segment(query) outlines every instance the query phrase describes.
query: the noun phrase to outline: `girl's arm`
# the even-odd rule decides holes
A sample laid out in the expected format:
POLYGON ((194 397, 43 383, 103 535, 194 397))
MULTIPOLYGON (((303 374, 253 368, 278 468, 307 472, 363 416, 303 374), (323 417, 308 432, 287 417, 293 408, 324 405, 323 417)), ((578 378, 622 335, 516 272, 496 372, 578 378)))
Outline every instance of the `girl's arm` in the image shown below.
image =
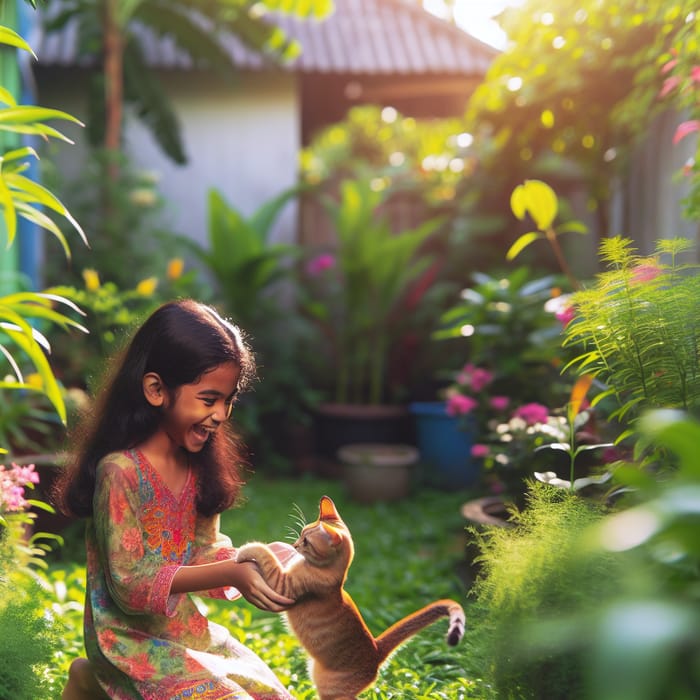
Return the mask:
POLYGON ((279 594, 275 591, 264 581, 257 568, 252 562, 237 563, 232 558, 212 563, 179 567, 173 578, 170 590, 171 594, 194 592, 229 586, 233 586, 241 592, 248 602, 263 610, 274 612, 282 612, 296 601, 279 594))

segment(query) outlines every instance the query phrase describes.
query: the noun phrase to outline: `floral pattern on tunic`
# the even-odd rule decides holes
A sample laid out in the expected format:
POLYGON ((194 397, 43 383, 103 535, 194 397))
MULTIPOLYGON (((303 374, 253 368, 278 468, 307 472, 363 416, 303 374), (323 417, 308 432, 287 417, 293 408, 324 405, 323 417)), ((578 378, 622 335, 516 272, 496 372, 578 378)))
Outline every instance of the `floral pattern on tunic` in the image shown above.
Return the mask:
MULTIPOLYGON (((269 668, 224 628, 206 619, 189 594, 170 594, 171 581, 180 566, 209 563, 235 556, 230 540, 219 531, 219 516, 206 517, 196 513, 196 474, 191 470, 181 494, 176 497, 142 453, 131 450, 106 456, 98 465, 93 518, 88 521, 86 534, 87 554, 87 590, 84 625, 86 649, 99 681, 109 697, 119 700, 251 699, 256 700, 292 700, 269 668)), ((233 599, 241 595, 232 587, 199 593, 211 597, 233 599)))

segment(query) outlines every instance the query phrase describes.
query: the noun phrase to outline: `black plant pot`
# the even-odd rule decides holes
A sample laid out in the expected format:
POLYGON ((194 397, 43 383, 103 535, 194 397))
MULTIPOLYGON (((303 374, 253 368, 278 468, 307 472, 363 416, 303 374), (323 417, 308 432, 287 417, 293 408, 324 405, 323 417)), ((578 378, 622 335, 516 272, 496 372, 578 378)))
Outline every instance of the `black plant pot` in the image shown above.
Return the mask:
POLYGON ((406 406, 396 405, 373 405, 326 403, 318 406, 314 416, 314 438, 316 457, 316 470, 321 476, 339 477, 342 472, 337 455, 339 449, 345 445, 364 443, 397 444, 395 443, 414 444, 413 427, 411 417, 406 406))

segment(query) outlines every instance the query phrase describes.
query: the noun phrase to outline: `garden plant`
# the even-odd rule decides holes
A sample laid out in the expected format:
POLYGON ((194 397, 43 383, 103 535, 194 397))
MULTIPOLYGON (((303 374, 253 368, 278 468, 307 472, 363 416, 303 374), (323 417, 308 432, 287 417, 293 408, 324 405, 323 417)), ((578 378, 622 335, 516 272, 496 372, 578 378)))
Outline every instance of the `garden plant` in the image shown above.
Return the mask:
POLYGON ((409 320, 420 316, 419 307, 426 302, 424 295, 413 291, 421 286, 421 277, 429 269, 434 257, 425 247, 427 241, 438 234, 442 222, 441 218, 432 218, 415 227, 394 231, 391 220, 381 206, 389 200, 390 192, 384 185, 365 179, 347 179, 340 182, 338 196, 323 199, 333 225, 334 239, 326 254, 329 264, 323 269, 307 270, 300 301, 302 310, 317 326, 319 346, 316 357, 326 363, 332 384, 329 390, 331 400, 338 403, 373 404, 396 401, 396 388, 390 380, 392 359, 403 336, 411 330, 409 320))
MULTIPOLYGON (((0 466, 0 636, 3 640, 3 651, 0 661, 0 692, 2 696, 28 700, 40 697, 53 698, 57 695, 48 671, 60 636, 60 622, 48 610, 50 603, 43 586, 47 581, 41 572, 48 540, 57 536, 30 531, 37 512, 29 512, 28 507, 51 509, 42 501, 30 498, 28 492, 39 480, 33 465, 23 466, 11 463, 0 466)), ((6 366, 0 386, 5 391, 43 394, 60 420, 66 422, 66 407, 62 390, 53 373, 45 354, 50 348, 49 342, 36 326, 85 329, 63 311, 69 309, 79 311, 71 301, 54 294, 26 290, 0 296, 0 354, 6 366), (29 382, 30 372, 36 380, 29 382)), ((85 241, 82 229, 55 195, 25 175, 29 162, 38 156, 33 148, 17 144, 16 148, 3 152, 0 174, 0 205, 7 246, 15 244, 20 218, 46 230, 58 239, 66 255, 70 256, 70 246, 53 217, 66 217, 85 241)), ((0 117, 4 130, 10 133, 65 138, 57 128, 48 124, 50 120, 77 121, 70 114, 41 107, 18 105, 11 91, 0 85, 0 117)), ((30 53, 31 47, 12 29, 0 25, 0 42, 30 53)), ((4 434, 11 441, 18 436, 9 429, 4 434)), ((0 445, 0 453, 6 454, 11 444, 0 445)))
MULTIPOLYGON (((639 257, 628 239, 614 237, 603 240, 599 250, 608 267, 591 282, 583 282, 569 299, 565 344, 574 355, 565 369, 580 374, 583 388, 574 392, 568 408, 569 422, 573 427, 587 391, 593 389, 592 403, 617 430, 617 445, 627 447, 626 456, 609 465, 613 483, 605 498, 585 496, 578 489, 584 482, 574 479, 574 461, 580 450, 573 441, 541 447, 568 450, 572 472, 569 479, 554 479, 540 473, 528 483, 526 506, 511 512, 510 527, 476 533, 483 568, 475 586, 476 605, 475 626, 485 640, 484 674, 500 697, 535 698, 655 699, 693 697, 697 690, 698 639, 690 610, 697 606, 698 552, 689 533, 698 512, 696 442, 698 338, 697 268, 682 259, 693 247, 683 239, 659 240, 654 257, 639 257)), ((557 210, 556 196, 542 183, 532 183, 526 201, 521 212, 530 211, 540 231, 550 229, 557 210)), ((584 483, 606 483, 609 476, 584 483)))

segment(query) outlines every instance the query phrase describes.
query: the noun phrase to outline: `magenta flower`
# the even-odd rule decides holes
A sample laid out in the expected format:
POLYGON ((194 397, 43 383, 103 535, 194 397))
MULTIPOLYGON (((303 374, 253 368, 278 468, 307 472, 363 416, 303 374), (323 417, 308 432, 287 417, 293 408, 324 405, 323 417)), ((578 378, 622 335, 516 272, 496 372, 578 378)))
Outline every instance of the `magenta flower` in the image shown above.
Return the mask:
POLYGON ((670 93, 677 87, 679 86, 681 82, 680 77, 676 76, 671 76, 666 78, 659 93, 660 98, 666 97, 670 93))
POLYGON ((631 282, 634 283, 642 283, 651 281, 661 274, 661 269, 657 266, 653 264, 641 264, 634 267, 631 282))
POLYGON ((494 374, 485 369, 476 367, 473 371, 471 378, 471 388, 476 392, 482 391, 485 387, 489 385, 493 379, 494 374))
POLYGON ((672 143, 675 145, 688 135, 697 131, 700 130, 700 120, 690 120, 679 124, 673 136, 672 143))
POLYGON ((478 403, 474 398, 459 394, 448 397, 446 409, 447 413, 452 416, 461 415, 469 413, 477 407, 478 403))
POLYGON ((521 406, 514 412, 514 416, 522 419, 529 425, 533 425, 537 423, 546 423, 549 413, 548 408, 541 404, 532 402, 521 406))
POLYGON ((471 456, 475 458, 482 458, 488 455, 490 451, 488 445, 482 444, 474 444, 471 448, 471 456))
POLYGON ((328 269, 335 267, 335 257, 329 253, 322 253, 312 259, 307 263, 306 270, 309 275, 316 276, 328 269))
POLYGON ((555 313, 555 316, 560 323, 564 326, 566 326, 574 319, 575 315, 575 310, 573 306, 564 306, 555 313))
POLYGON ((25 498, 25 491, 24 487, 30 484, 37 484, 39 481, 39 476, 35 469, 34 465, 21 466, 13 463, 10 468, 0 464, 0 512, 15 512, 23 510, 29 505, 25 498))
POLYGON ((509 397, 503 396, 494 396, 489 399, 489 406, 495 410, 501 411, 504 410, 509 406, 510 402, 509 397))

